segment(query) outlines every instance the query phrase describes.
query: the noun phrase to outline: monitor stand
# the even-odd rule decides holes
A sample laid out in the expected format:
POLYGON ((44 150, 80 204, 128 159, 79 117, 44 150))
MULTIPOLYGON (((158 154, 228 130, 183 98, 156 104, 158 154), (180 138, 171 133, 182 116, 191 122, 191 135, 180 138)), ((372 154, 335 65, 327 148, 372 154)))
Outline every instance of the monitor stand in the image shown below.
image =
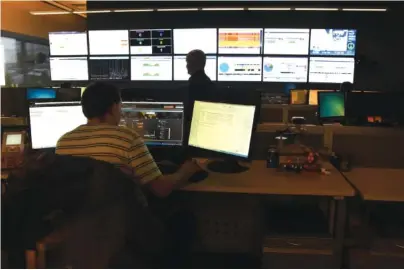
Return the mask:
POLYGON ((217 160, 209 162, 207 166, 208 170, 213 171, 211 172, 226 173, 240 173, 248 170, 250 168, 242 166, 238 163, 238 161, 230 159, 226 159, 224 160, 217 160))

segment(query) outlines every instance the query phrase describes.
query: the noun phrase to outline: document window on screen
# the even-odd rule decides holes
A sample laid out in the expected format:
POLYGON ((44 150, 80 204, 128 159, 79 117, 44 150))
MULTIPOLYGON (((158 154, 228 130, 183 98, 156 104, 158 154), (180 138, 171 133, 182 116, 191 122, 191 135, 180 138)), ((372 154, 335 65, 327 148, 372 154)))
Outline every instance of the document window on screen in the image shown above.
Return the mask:
POLYGON ((242 105, 196 101, 195 100, 189 140, 189 145, 195 147, 242 157, 247 158, 249 154, 249 151, 255 112, 255 106, 249 105, 242 105))

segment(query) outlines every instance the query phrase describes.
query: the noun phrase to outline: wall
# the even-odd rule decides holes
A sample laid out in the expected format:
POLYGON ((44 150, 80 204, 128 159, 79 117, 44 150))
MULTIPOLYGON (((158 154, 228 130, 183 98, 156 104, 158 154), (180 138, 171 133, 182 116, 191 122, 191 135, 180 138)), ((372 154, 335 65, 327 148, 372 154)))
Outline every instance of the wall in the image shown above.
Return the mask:
MULTIPOLYGON (((124 29, 165 28, 220 27, 245 27, 316 28, 353 28, 358 30, 357 45, 357 64, 355 72, 355 84, 357 89, 396 90, 404 83, 404 79, 401 75, 401 63, 396 59, 403 58, 404 37, 398 34, 401 22, 400 12, 393 10, 387 12, 325 12, 277 11, 227 11, 174 12, 164 12, 89 14, 88 19, 88 29, 124 29)), ((260 85, 265 88, 276 87, 276 84, 267 83, 260 85)), ((317 87, 322 88, 328 86, 323 84, 310 84, 313 88, 317 87)), ((97 8, 101 8, 102 3, 97 3, 97 8)), ((88 8, 91 8, 92 2, 88 3, 88 8)), ((256 83, 248 85, 256 87, 256 83)))
POLYGON ((28 13, 31 11, 60 11, 60 10, 40 1, 1 1, 1 30, 32 36, 44 38, 48 39, 48 33, 54 31, 82 31, 86 29, 86 19, 76 15, 71 14, 67 15, 57 15, 35 16, 28 13))

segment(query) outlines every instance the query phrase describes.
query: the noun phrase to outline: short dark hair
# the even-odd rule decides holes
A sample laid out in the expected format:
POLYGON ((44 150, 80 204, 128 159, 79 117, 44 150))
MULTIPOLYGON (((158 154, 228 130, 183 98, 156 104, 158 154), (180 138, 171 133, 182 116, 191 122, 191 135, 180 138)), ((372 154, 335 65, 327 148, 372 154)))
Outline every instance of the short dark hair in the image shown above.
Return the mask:
POLYGON ((85 90, 82 96, 81 101, 83 113, 87 119, 90 119, 104 116, 106 114, 113 104, 117 104, 121 102, 121 98, 119 89, 113 85, 106 83, 101 82, 97 82, 88 86, 85 90))

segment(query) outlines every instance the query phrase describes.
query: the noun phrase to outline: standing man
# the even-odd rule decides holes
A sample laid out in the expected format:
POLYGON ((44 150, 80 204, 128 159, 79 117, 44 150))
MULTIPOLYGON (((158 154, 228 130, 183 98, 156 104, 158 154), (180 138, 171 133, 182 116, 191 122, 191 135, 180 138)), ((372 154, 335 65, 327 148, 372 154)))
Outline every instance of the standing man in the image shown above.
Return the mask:
POLYGON ((206 56, 204 52, 200 50, 193 50, 188 53, 186 60, 187 64, 186 66, 188 73, 190 76, 189 81, 189 85, 188 90, 185 96, 184 109, 184 145, 188 147, 188 142, 193 110, 195 100, 212 100, 213 96, 214 96, 215 86, 214 84, 206 74, 204 70, 206 62, 206 56))

